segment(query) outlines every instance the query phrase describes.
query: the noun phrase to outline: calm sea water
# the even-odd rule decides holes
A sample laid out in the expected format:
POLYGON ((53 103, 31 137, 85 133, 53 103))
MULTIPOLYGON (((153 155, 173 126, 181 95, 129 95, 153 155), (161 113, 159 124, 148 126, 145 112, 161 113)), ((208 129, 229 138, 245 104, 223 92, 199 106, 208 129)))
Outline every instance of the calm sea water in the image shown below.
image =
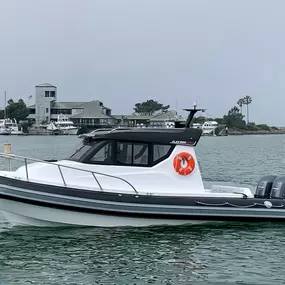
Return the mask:
MULTIPOLYGON (((11 228, 5 220, 0 218, 0 284, 152 284, 267 284, 284 284, 285 274, 285 251, 283 250, 285 242, 285 224, 264 223, 260 224, 224 223, 208 226, 156 227, 139 229, 127 228, 104 229, 100 228, 11 228)), ((285 175, 285 136, 280 135, 270 136, 210 137, 202 138, 196 149, 203 177, 210 185, 214 180, 224 184, 239 184, 254 187, 261 176, 270 173, 285 175)), ((13 153, 44 159, 65 158, 80 141, 76 136, 40 137, 35 136, 17 137, 0 137, 0 149, 4 142, 11 142, 13 153)))

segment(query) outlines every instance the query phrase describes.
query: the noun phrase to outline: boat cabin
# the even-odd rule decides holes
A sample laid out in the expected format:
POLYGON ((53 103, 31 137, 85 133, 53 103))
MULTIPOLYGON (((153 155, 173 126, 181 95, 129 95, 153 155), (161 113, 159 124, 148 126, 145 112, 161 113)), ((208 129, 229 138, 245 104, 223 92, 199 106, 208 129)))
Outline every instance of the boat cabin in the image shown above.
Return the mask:
POLYGON ((68 159, 70 160, 87 164, 112 165, 129 166, 150 167, 154 166, 169 157, 174 149, 175 145, 180 145, 195 146, 198 142, 202 134, 202 130, 193 128, 173 129, 155 129, 147 128, 143 129, 133 128, 118 128, 107 132, 98 132, 94 133, 94 136, 84 137, 81 147, 68 159))

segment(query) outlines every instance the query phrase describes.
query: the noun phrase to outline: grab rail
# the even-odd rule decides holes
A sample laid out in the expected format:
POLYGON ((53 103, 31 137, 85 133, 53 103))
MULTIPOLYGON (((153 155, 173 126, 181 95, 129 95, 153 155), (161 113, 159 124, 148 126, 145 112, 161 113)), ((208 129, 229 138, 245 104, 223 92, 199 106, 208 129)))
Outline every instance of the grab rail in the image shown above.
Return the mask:
POLYGON ((92 174, 92 175, 94 179, 97 183, 101 191, 105 191, 104 190, 98 179, 99 178, 95 175, 99 175, 116 179, 120 180, 127 184, 134 190, 137 195, 139 193, 138 192, 134 186, 129 182, 123 178, 107 174, 89 170, 77 168, 78 167, 69 166, 43 160, 12 154, 0 153, 0 157, 3 158, 8 159, 23 160, 25 165, 26 179, 29 180, 28 165, 28 161, 39 162, 51 165, 55 165, 58 169, 64 186, 68 186, 62 172, 62 168, 66 168, 80 171, 92 174))

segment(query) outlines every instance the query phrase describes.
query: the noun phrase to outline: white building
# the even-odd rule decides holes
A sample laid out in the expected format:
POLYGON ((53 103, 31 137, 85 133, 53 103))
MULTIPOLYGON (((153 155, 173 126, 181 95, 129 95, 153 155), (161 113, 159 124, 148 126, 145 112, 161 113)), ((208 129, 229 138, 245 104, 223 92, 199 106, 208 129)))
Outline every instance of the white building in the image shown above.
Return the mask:
POLYGON ((51 119, 51 103, 56 101, 57 99, 57 87, 47 83, 44 83, 39 85, 35 86, 35 120, 37 124, 39 124, 43 121, 45 121, 49 122, 51 119))
POLYGON ((43 83, 35 86, 35 96, 33 105, 28 106, 30 113, 27 119, 33 120, 38 126, 43 122, 57 121, 58 115, 64 115, 74 122, 78 126, 84 125, 89 126, 101 126, 112 125, 116 124, 116 119, 111 116, 111 109, 104 106, 102 102, 95 100, 88 102, 57 102, 57 87, 48 83, 43 83))

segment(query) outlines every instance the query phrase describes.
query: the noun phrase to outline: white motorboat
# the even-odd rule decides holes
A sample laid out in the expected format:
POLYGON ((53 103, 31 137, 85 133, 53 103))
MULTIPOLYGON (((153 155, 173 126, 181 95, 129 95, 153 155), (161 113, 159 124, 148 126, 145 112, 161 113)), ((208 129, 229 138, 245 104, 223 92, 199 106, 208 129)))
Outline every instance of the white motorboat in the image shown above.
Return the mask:
POLYGON ((202 128, 202 124, 198 123, 193 123, 192 127, 195 128, 202 128))
POLYGON ((0 126, 0 135, 10 135, 11 133, 11 129, 5 126, 0 126))
POLYGON ((285 177, 273 175, 262 177, 254 195, 249 188, 215 185, 208 189, 204 187, 195 151, 196 146, 202 134, 202 129, 188 128, 195 113, 200 110, 195 105, 193 109, 187 109, 190 113, 184 128, 155 129, 145 128, 119 128, 87 136, 82 140, 81 145, 68 159, 53 162, 33 159, 5 153, 0 155, 5 159, 23 159, 24 165, 14 171, 0 171, 0 212, 14 225, 47 226, 96 226, 103 227, 169 225, 196 224, 230 220, 239 221, 285 221, 285 177))
POLYGON ((215 121, 206 121, 202 124, 198 123, 193 123, 193 128, 197 128, 202 129, 202 135, 204 136, 210 135, 214 135, 215 137, 215 129, 219 126, 217 122, 215 121))
POLYGON ((5 118, 7 119, 1 119, 0 122, 0 127, 3 127, 7 129, 10 129, 10 134, 13 135, 23 135, 23 132, 19 130, 19 127, 15 118, 13 119, 5 118))
POLYGON ((76 127, 72 121, 66 116, 62 115, 58 115, 57 121, 54 122, 55 127, 64 134, 71 135, 77 135, 78 131, 78 127, 76 127))
POLYGON ((202 135, 215 135, 215 130, 218 126, 218 123, 215 121, 207 121, 203 123, 202 127, 202 131, 203 131, 202 135))

